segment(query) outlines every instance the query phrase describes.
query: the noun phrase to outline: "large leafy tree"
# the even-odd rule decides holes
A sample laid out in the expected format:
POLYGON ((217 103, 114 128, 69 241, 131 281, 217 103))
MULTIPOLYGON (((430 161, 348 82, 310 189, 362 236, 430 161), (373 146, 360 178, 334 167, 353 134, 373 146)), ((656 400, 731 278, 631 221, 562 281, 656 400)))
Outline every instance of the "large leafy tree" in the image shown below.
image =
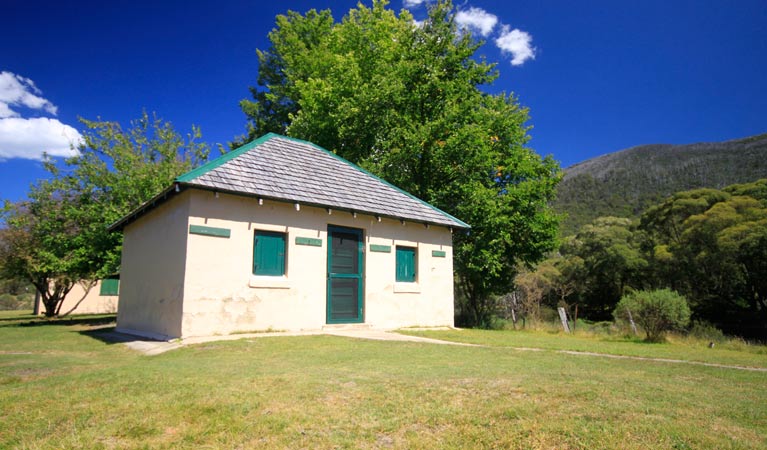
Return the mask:
POLYGON ((90 273, 96 270, 92 261, 82 249, 90 244, 87 226, 81 222, 79 215, 75 213, 76 198, 68 195, 58 195, 50 189, 49 183, 44 183, 32 190, 27 201, 14 204, 6 204, 3 211, 6 222, 6 228, 0 230, 0 272, 3 277, 21 279, 32 283, 41 295, 46 316, 51 317, 59 313, 62 301, 72 288, 75 282, 88 277, 90 273))
POLYGON ((272 130, 316 142, 472 225, 471 232, 455 236, 456 267, 464 315, 471 324, 487 324, 493 311, 493 295, 509 290, 518 263, 533 263, 554 247, 558 220, 548 206, 560 177, 558 164, 550 157, 542 158, 528 147, 528 114, 513 95, 484 93, 481 88, 490 84, 497 76, 493 65, 473 58, 480 44, 468 33, 459 33, 454 20, 454 7, 446 0, 431 5, 427 19, 418 27, 407 10, 398 14, 387 8, 386 1, 374 1, 371 8, 360 4, 339 22, 334 22, 329 11, 288 14, 277 18, 277 26, 269 35, 272 47, 259 53, 259 85, 251 89, 254 98, 240 103, 249 120, 248 139, 272 130))
POLYGON ((185 138, 178 134, 169 123, 144 114, 125 131, 118 123, 83 120, 84 140, 77 155, 65 160, 61 168, 49 160, 45 165, 52 176, 33 185, 26 201, 5 205, 6 228, 0 237, 0 272, 8 277, 25 279, 32 283, 41 294, 47 317, 58 315, 64 298, 76 282, 93 280, 119 272, 122 234, 108 232, 107 227, 125 214, 150 199, 171 183, 174 178, 198 165, 208 157, 208 146, 197 142, 201 134, 196 128, 185 138))
POLYGON ((680 243, 669 248, 686 269, 687 284, 698 312, 706 318, 720 323, 728 329, 738 329, 742 332, 752 334, 767 327, 767 304, 762 280, 765 275, 762 259, 767 253, 762 245, 765 241, 764 225, 767 220, 767 210, 759 201, 747 196, 734 196, 727 200, 717 203, 702 214, 692 215, 685 221, 680 243))
POLYGON ((590 224, 583 226, 577 235, 565 241, 561 249, 565 259, 574 260, 568 265, 574 265, 574 261, 578 261, 577 268, 570 269, 568 279, 572 282, 572 277, 577 277, 578 289, 572 289, 572 293, 578 293, 578 302, 587 318, 603 320, 608 319, 615 305, 628 290, 641 288, 643 283, 643 273, 647 266, 647 262, 642 252, 630 219, 613 217, 599 217, 590 224))
POLYGON ((640 228, 646 235, 646 250, 653 269, 650 275, 656 285, 671 287, 684 293, 688 298, 695 315, 715 323, 732 333, 764 337, 767 332, 767 286, 764 282, 767 277, 767 235, 764 230, 767 223, 767 179, 756 182, 731 186, 722 190, 704 189, 677 193, 660 204, 648 209, 642 216, 640 228))

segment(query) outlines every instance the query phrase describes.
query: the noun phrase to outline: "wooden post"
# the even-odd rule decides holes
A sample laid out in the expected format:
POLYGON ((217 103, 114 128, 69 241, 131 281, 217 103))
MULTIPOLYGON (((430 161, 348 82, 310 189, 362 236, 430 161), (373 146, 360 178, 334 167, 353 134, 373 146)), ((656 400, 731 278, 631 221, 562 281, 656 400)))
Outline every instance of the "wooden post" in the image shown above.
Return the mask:
POLYGON ((41 296, 40 292, 35 288, 35 299, 33 309, 33 314, 36 316, 40 314, 40 310, 41 296))
POLYGON ((513 329, 516 330, 517 328, 517 319, 516 311, 517 301, 517 296, 516 292, 514 292, 510 294, 511 307, 511 313, 513 324, 513 329))
POLYGON ((512 319, 513 323, 513 327, 516 331, 516 326, 517 320, 515 312, 514 306, 512 306, 511 311, 512 319))
POLYGON ((566 313, 563 307, 558 307, 558 310, 561 321, 565 332, 570 333, 570 330, 568 322, 566 313))
POLYGON ((638 335, 638 332, 632 315, 629 309, 627 307, 626 310, 627 311, 630 324, 632 330, 634 335, 638 335))

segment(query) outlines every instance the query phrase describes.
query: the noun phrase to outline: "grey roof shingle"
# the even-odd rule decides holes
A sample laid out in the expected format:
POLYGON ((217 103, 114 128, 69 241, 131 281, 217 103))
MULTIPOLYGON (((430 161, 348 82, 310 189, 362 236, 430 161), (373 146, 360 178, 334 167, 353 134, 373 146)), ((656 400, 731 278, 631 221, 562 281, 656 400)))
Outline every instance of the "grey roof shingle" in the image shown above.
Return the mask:
POLYGON ((388 217, 458 228, 468 228, 467 224, 401 190, 345 160, 311 143, 270 133, 180 177, 176 181, 184 185, 249 195, 290 202, 295 202, 388 217))

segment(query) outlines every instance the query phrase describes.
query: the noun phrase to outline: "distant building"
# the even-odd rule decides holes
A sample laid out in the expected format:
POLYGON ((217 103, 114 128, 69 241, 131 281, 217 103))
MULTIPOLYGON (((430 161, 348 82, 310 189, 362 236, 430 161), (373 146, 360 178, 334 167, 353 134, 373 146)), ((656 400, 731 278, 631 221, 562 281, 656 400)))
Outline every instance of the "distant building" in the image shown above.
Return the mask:
POLYGON ((178 178, 168 189, 110 227, 124 232, 119 309, 117 319, 118 331, 160 339, 261 330, 311 330, 339 324, 357 324, 377 328, 454 325, 452 230, 467 229, 468 225, 311 143, 270 133, 178 178))
MULTIPOLYGON (((75 284, 71 290, 65 297, 60 309, 61 314, 69 313, 72 314, 109 314, 117 312, 118 303, 119 277, 117 276, 96 281, 91 287, 89 281, 82 281, 75 284)), ((39 295, 35 299, 34 311, 40 314, 44 312, 45 308, 39 295)))

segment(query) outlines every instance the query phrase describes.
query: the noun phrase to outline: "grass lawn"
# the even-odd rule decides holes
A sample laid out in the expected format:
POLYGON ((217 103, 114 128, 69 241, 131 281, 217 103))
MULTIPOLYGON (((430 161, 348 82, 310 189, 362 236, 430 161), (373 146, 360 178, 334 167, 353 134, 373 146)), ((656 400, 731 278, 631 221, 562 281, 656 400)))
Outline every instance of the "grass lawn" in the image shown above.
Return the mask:
POLYGON ((475 330, 471 329, 451 330, 418 331, 404 329, 399 332, 403 334, 426 337, 450 341, 498 347, 529 348, 603 353, 616 355, 672 359, 741 366, 767 368, 767 346, 759 345, 749 345, 735 341, 718 344, 713 348, 708 348, 708 342, 696 339, 689 339, 673 335, 668 337, 668 343, 647 343, 638 338, 634 339, 612 336, 602 336, 585 333, 566 334, 562 332, 493 330, 475 330))
MULTIPOLYGON (((79 318, 55 324, 31 325, 29 317, 0 314, 0 448, 483 448, 765 448, 767 444, 767 373, 680 364, 577 356, 550 352, 527 352, 506 348, 504 334, 492 335, 498 346, 471 347, 357 340, 328 336, 254 338, 192 346, 151 357, 140 355, 119 344, 109 344, 92 337, 93 327, 104 327, 109 318, 79 318)), ((748 365, 763 365, 764 355, 739 352, 748 365)), ((460 336, 489 340, 472 331, 460 336)), ((506 332, 515 339, 528 333, 506 332)), ((605 352, 611 347, 598 343, 605 352)), ((723 363, 735 357, 727 354, 723 363)))

